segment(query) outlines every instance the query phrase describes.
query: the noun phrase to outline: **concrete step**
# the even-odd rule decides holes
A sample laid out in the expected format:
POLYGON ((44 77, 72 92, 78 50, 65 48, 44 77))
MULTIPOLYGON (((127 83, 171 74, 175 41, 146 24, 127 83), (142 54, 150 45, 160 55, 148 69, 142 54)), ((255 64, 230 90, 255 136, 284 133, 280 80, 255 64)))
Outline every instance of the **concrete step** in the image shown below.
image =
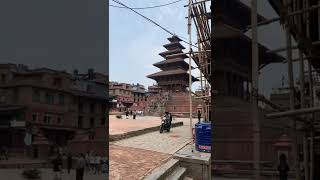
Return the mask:
POLYGON ((189 177, 184 177, 184 179, 182 180, 193 180, 193 178, 189 177))
POLYGON ((182 167, 178 167, 165 179, 168 180, 183 180, 185 176, 186 172, 186 168, 182 167))
POLYGON ((163 164, 159 167, 155 169, 149 174, 142 179, 144 180, 166 180, 166 179, 173 171, 179 167, 179 160, 175 159, 170 159, 169 161, 163 164))

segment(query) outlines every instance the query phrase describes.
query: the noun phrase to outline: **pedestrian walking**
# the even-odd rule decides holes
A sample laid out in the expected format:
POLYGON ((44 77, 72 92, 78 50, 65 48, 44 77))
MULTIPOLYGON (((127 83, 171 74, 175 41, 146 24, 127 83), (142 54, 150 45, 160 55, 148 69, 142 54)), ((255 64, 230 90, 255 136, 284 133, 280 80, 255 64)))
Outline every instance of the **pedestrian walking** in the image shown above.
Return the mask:
POLYGON ((1 157, 0 158, 1 160, 2 158, 2 157, 6 160, 10 159, 8 157, 8 148, 4 146, 4 147, 1 148, 1 155, 0 156, 3 156, 1 157))
POLYGON ((95 160, 95 170, 94 174, 99 174, 100 172, 101 157, 97 154, 96 153, 95 160))
POLYGON ((201 113, 199 109, 198 111, 198 123, 200 123, 201 119, 201 113))
POLYGON ((87 151, 85 157, 85 167, 87 168, 85 168, 87 172, 90 171, 90 157, 89 159, 90 156, 89 151, 87 151))
POLYGON ((52 161, 54 174, 54 180, 62 180, 61 176, 62 168, 62 160, 61 155, 58 154, 56 158, 52 161))
POLYGON ((288 171, 290 170, 288 165, 287 162, 286 156, 285 154, 281 154, 279 158, 280 162, 278 166, 278 168, 280 180, 287 180, 288 176, 288 171))
POLYGON ((108 172, 108 162, 107 158, 103 158, 102 163, 102 172, 103 174, 107 174, 108 172))
POLYGON ((173 118, 171 113, 169 113, 169 120, 170 128, 172 123, 173 118))
POLYGON ((72 155, 69 151, 67 158, 67 165, 68 173, 69 175, 72 167, 72 155))
POLYGON ((133 113, 133 119, 136 119, 136 114, 137 114, 135 110, 133 113))
POLYGON ((90 154, 89 158, 90 160, 90 170, 93 172, 95 169, 95 156, 92 155, 94 154, 90 154))
POLYGON ((81 153, 80 152, 78 159, 76 169, 76 180, 83 180, 84 172, 84 171, 86 164, 85 156, 81 153))
POLYGON ((126 112, 126 119, 128 119, 129 113, 128 109, 126 112))

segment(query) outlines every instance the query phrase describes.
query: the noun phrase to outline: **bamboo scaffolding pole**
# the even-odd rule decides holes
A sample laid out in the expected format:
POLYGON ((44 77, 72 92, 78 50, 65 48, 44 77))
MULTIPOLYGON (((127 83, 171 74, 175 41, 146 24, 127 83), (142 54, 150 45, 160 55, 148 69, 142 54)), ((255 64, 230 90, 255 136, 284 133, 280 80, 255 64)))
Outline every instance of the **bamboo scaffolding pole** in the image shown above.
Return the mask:
MULTIPOLYGON (((305 56, 301 59, 306 60, 308 60, 308 58, 316 58, 313 56, 305 56)), ((300 61, 301 60, 300 56, 299 58, 293 59, 292 62, 300 61)), ((285 61, 282 61, 282 63, 287 63, 287 60, 283 60, 285 61)))
POLYGON ((177 57, 183 55, 193 54, 206 53, 211 52, 211 50, 204 50, 202 51, 198 51, 192 52, 194 51, 184 53, 180 53, 168 55, 165 57, 170 58, 177 57))
MULTIPOLYGON (((190 131, 191 141, 193 138, 193 132, 192 115, 192 73, 191 60, 191 56, 189 56, 189 109, 190 131)), ((188 17, 189 15, 188 21, 188 25, 189 43, 189 50, 191 54, 192 48, 191 44, 192 40, 191 37, 192 33, 191 28, 192 23, 191 18, 191 14, 192 0, 189 0, 188 17)), ((191 145, 191 150, 193 153, 193 148, 191 145)))
MULTIPOLYGON (((303 146, 303 150, 304 168, 304 175, 306 180, 310 179, 309 178, 309 173, 308 156, 308 146, 307 135, 308 137, 307 128, 308 124, 306 122, 304 125, 304 131, 303 146)), ((304 70, 304 62, 302 50, 299 50, 300 64, 300 83, 300 107, 303 108, 305 107, 304 86, 305 81, 304 80, 304 75, 305 77, 304 70)))
MULTIPOLYGON (((291 110, 280 112, 266 114, 265 117, 269 119, 280 118, 285 117, 289 117, 301 115, 317 112, 320 112, 320 107, 312 107, 310 108, 303 108, 301 109, 291 110)), ((306 119, 305 121, 307 121, 306 119)))
MULTIPOLYGON (((267 53, 276 53, 284 51, 286 51, 288 47, 281 47, 283 48, 279 48, 274 50, 269 50, 265 52, 267 53)), ((315 46, 316 45, 320 45, 320 41, 311 42, 313 43, 311 44, 315 46)), ((300 48, 297 46, 299 45, 293 45, 295 46, 290 46, 291 48, 290 47, 291 50, 300 48)))
MULTIPOLYGON (((320 37, 320 17, 319 19, 320 15, 320 7, 318 10, 318 37, 320 37)), ((320 6, 320 0, 318 0, 318 6, 320 6)), ((320 38, 318 38, 319 39, 320 41, 320 38)))
MULTIPOLYGON (((286 19, 286 24, 285 28, 286 36, 286 41, 287 49, 286 47, 288 66, 288 72, 290 99, 290 110, 294 110, 294 87, 293 72, 292 55, 291 42, 292 44, 289 26, 289 19, 286 19)), ((293 119, 292 124, 291 131, 291 135, 293 142, 292 150, 293 156, 294 157, 293 161, 295 172, 295 176, 297 180, 299 179, 299 168, 298 164, 299 160, 298 160, 297 141, 297 134, 296 129, 297 123, 295 119, 293 119)))
MULTIPOLYGON (((310 176, 310 180, 313 179, 314 175, 314 138, 313 140, 314 132, 313 124, 314 118, 315 113, 312 113, 310 117, 311 122, 311 126, 310 137, 311 138, 310 145, 310 176)), ((313 89, 314 89, 313 85, 312 68, 310 61, 308 64, 309 76, 309 95, 311 100, 309 104, 312 109, 314 106, 314 100, 313 89)))
MULTIPOLYGON (((203 0, 201 1, 196 2, 190 4, 192 5, 195 5, 200 3, 204 3, 209 1, 211 0, 203 0)), ((190 5, 188 4, 189 5, 184 5, 184 7, 188 7, 190 5)))
MULTIPOLYGON (((315 6, 311 6, 308 8, 303 9, 299 10, 289 13, 284 17, 289 17, 299 15, 310 11, 314 11, 320 9, 320 5, 313 5, 315 6)), ((282 20, 281 19, 280 17, 275 17, 277 18, 274 18, 267 20, 259 22, 257 25, 258 26, 266 25, 272 23, 282 20)), ((250 26, 246 26, 248 27, 243 30, 246 31, 250 29, 251 29, 252 26, 248 25, 250 26)))
POLYGON ((252 99, 253 97, 252 104, 252 110, 253 132, 253 147, 254 173, 254 177, 256 180, 260 180, 261 179, 260 168, 260 121, 258 109, 258 97, 255 95, 258 95, 258 74, 259 76, 258 69, 259 63, 258 40, 257 19, 257 0, 252 0, 251 3, 251 12, 252 34, 252 90, 253 94, 252 99))

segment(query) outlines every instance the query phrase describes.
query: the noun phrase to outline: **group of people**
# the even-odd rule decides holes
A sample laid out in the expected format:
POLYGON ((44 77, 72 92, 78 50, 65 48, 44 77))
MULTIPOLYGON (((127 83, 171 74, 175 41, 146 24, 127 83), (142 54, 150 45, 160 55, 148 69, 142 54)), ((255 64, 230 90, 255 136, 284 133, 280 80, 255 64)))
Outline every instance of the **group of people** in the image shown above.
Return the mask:
POLYGON ((127 110, 126 109, 125 115, 126 113, 126 119, 128 119, 130 115, 131 117, 132 115, 133 119, 136 119, 137 114, 138 115, 142 116, 143 115, 143 111, 139 111, 133 110, 135 111, 129 110, 131 111, 127 110))
POLYGON ((91 172, 90 171, 94 173, 95 174, 99 174, 101 172, 102 164, 103 160, 102 162, 102 157, 97 154, 94 155, 94 153, 88 151, 85 156, 86 164, 86 168, 87 172, 91 172))
MULTIPOLYGON (((86 154, 80 153, 79 153, 77 157, 73 157, 71 153, 68 153, 66 160, 67 166, 67 171, 69 175, 70 173, 72 168, 75 168, 76 172, 76 180, 83 180, 84 174, 86 172, 90 172, 90 171, 95 174, 100 174, 100 172, 107 174, 108 172, 108 161, 97 154, 96 153, 93 157, 93 152, 87 152, 86 154), (74 159, 76 162, 75 166, 73 166, 74 159)), ((58 154, 52 161, 52 167, 55 175, 54 176, 55 180, 62 180, 62 177, 61 177, 63 169, 63 154, 59 153, 58 154)))
POLYGON ((6 147, 1 147, 0 150, 0 160, 4 159, 7 160, 9 159, 8 152, 8 148, 6 147))

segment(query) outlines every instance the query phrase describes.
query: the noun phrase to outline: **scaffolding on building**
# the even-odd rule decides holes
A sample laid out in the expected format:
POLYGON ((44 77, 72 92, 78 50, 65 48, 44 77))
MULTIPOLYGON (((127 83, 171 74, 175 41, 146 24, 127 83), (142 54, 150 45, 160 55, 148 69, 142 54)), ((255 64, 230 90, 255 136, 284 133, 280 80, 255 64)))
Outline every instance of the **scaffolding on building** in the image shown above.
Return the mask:
MULTIPOLYGON (((196 68, 199 70, 200 74, 199 78, 200 82, 200 94, 197 94, 190 91, 190 99, 192 94, 203 100, 205 107, 203 107, 203 112, 205 112, 205 120, 209 122, 210 116, 209 114, 211 105, 211 84, 210 80, 211 72, 211 20, 212 19, 210 6, 211 8, 211 0, 189 0, 189 4, 187 5, 189 13, 188 14, 188 25, 189 43, 190 41, 189 50, 189 64, 191 64, 191 60, 193 60, 197 66, 196 68), (193 51, 191 46, 192 28, 195 28, 196 32, 196 37, 197 37, 196 41, 197 51, 193 51)), ((192 105, 190 103, 190 119, 192 115, 192 108, 191 110, 192 105)), ((192 85, 190 81, 189 87, 191 88, 192 85)), ((191 75, 191 67, 189 71, 191 75)))
MULTIPOLYGON (((278 52, 286 52, 287 58, 284 62, 288 64, 288 74, 290 98, 290 109, 279 112, 267 114, 266 118, 281 118, 285 117, 291 121, 291 137, 293 141, 292 151, 294 158, 295 179, 300 179, 300 174, 298 145, 299 131, 303 131, 303 142, 304 176, 306 180, 314 179, 315 173, 314 167, 315 143, 315 133, 320 131, 319 124, 316 112, 320 112, 320 108, 315 106, 314 83, 314 79, 313 68, 318 74, 320 70, 319 42, 320 38, 320 1, 300 0, 268 0, 273 8, 278 13, 279 17, 270 19, 257 23, 257 0, 252 0, 251 12, 252 16, 252 24, 246 29, 252 29, 252 47, 256 47, 257 43, 257 27, 280 21, 284 26, 286 37, 286 47, 268 51, 271 53, 278 52), (293 61, 299 61, 299 73, 300 99, 297 101, 301 104, 298 109, 294 106, 296 101, 293 74, 293 61), (304 63, 306 59, 308 63, 308 84, 309 94, 305 94, 305 70, 304 63), (293 50, 298 50, 299 54, 299 59, 292 59, 293 50), (297 45, 292 45, 292 37, 297 41, 297 45), (306 101, 306 96, 309 96, 309 102, 306 101)), ((260 163, 260 150, 257 146, 254 150, 254 169, 255 179, 260 179, 261 172, 260 163)), ((259 119, 256 115, 254 132, 258 133, 253 140, 255 145, 259 146, 260 142, 259 134, 260 130, 259 123, 259 119)), ((252 79, 256 81, 253 88, 257 91, 258 77, 258 69, 253 66, 252 72, 252 79)), ((254 65, 259 63, 257 48, 252 48, 252 59, 254 65)), ((257 114, 258 108, 253 106, 253 114, 257 114)))

